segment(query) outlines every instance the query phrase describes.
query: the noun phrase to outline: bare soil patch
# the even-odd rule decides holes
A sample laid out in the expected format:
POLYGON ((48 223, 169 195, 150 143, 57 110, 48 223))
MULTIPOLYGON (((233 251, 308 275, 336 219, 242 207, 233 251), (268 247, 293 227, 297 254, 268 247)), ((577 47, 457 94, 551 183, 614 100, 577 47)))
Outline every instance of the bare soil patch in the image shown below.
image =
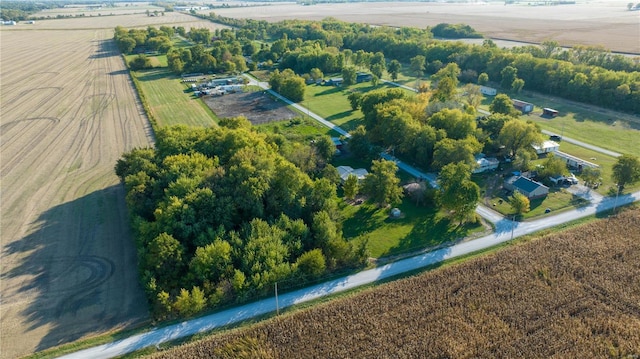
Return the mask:
POLYGON ((153 358, 200 358, 204 352, 213 357, 231 357, 224 354, 243 352, 259 353, 260 358, 300 358, 300 353, 309 358, 441 358, 634 358, 640 354, 640 231, 640 209, 634 209, 621 214, 618 218, 596 222, 568 231, 506 248, 493 254, 388 284, 306 310, 286 314, 253 327, 216 336, 154 355, 153 358))
POLYGON ((275 121, 288 120, 297 117, 301 117, 298 113, 288 108, 286 104, 281 101, 275 99, 261 90, 256 92, 241 92, 223 95, 224 96, 207 96, 203 98, 205 102, 219 118, 229 118, 243 116, 247 118, 252 124, 256 125, 263 124, 275 121))
MULTIPOLYGON (((0 311, 0 358, 13 358, 90 336, 138 324, 148 319, 145 297, 138 281, 135 251, 130 233, 123 190, 113 169, 117 159, 127 150, 152 144, 151 128, 135 93, 126 68, 112 40, 115 23, 108 29, 45 31, 34 29, 27 31, 2 31, 0 106, 1 110, 0 143, 1 216, 0 311)), ((56 20, 61 26, 66 20, 56 20)))

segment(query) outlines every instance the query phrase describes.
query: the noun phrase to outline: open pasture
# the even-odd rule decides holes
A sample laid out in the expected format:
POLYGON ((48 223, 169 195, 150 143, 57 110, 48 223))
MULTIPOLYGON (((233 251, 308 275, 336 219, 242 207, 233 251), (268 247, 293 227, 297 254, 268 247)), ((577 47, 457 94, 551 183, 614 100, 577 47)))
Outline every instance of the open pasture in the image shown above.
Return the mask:
MULTIPOLYGON (((42 31, 36 27, 29 31, 2 30, 1 72, 0 179, 2 183, 0 227, 2 231, 0 274, 1 305, 0 358, 14 358, 89 336, 138 324, 147 320, 148 313, 136 269, 136 256, 129 228, 123 190, 112 168, 122 153, 135 147, 148 146, 153 142, 152 132, 122 59, 111 39, 119 18, 109 17, 115 23, 99 25, 110 29, 42 31)), ((50 20, 61 27, 90 27, 87 19, 81 19, 82 25, 69 25, 76 20, 50 20)))
POLYGON ((216 116, 197 98, 193 94, 193 92, 186 92, 188 87, 181 82, 180 78, 175 76, 166 68, 157 68, 148 70, 137 71, 132 74, 137 80, 142 92, 146 98, 152 115, 158 122, 158 126, 168 126, 178 124, 209 127, 215 124, 216 120, 216 116))
MULTIPOLYGON (((504 1, 499 2, 450 4, 429 2, 389 2, 335 3, 306 6, 292 3, 257 7, 243 7, 213 10, 218 15, 236 18, 251 18, 276 22, 287 19, 321 20, 328 17, 332 17, 345 21, 391 26, 409 26, 423 28, 441 23, 466 23, 490 38, 505 39, 539 43, 545 40, 554 40, 565 46, 579 45, 601 45, 613 51, 640 54, 640 50, 638 17, 640 12, 627 10, 627 1, 613 1, 581 2, 571 5, 549 6, 530 6, 523 4, 505 6, 504 1)), ((200 11, 207 14, 210 10, 200 11)))
POLYGON ((621 213, 618 218, 606 219, 532 241, 511 245, 495 253, 360 292, 341 299, 305 310, 293 311, 252 327, 221 334, 153 355, 152 358, 200 358, 205 353, 219 357, 234 357, 232 353, 252 353, 261 358, 299 358, 301 353, 310 358, 561 358, 633 358, 640 352, 640 280, 640 268, 637 264, 640 259, 640 211, 636 209, 621 213))

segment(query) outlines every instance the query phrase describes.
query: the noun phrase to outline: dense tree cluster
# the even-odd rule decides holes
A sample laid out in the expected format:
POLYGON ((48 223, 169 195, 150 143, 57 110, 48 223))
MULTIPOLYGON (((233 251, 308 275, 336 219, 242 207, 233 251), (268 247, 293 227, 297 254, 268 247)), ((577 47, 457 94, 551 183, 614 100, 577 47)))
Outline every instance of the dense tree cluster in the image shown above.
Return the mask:
POLYGON ((435 37, 444 38, 456 39, 465 38, 482 38, 483 36, 468 25, 464 24, 455 24, 441 23, 430 29, 432 33, 435 37))
MULTIPOLYGON (((448 64, 456 63, 460 70, 459 78, 464 81, 482 82, 493 81, 510 90, 531 90, 629 112, 640 112, 640 65, 629 58, 598 47, 577 46, 571 49, 562 49, 556 42, 548 41, 539 46, 525 46, 512 49, 500 49, 490 40, 486 40, 483 45, 472 45, 459 42, 446 42, 433 40, 433 29, 456 29, 463 32, 473 30, 461 25, 439 25, 431 29, 374 27, 364 24, 346 23, 330 18, 319 22, 292 20, 275 23, 268 23, 264 21, 230 19, 212 14, 203 17, 228 25, 242 27, 235 35, 238 40, 277 40, 270 46, 265 46, 257 54, 256 61, 285 59, 279 70, 290 68, 300 74, 304 73, 333 57, 337 57, 340 72, 339 55, 344 57, 343 66, 361 64, 379 77, 380 66, 373 66, 370 56, 357 56, 358 52, 372 54, 379 53, 391 61, 396 60, 403 64, 410 64, 415 74, 423 71, 433 74, 448 64)), ((386 70, 385 63, 380 70, 386 70)))
POLYGON ((129 54, 136 52, 136 48, 137 52, 156 51, 162 53, 167 53, 173 45, 173 44, 171 39, 176 31, 172 27, 162 26, 159 29, 154 27, 149 27, 146 29, 130 29, 128 30, 120 26, 116 26, 114 34, 114 37, 116 44, 122 53, 129 54))
POLYGON ((208 307, 245 300, 269 292, 275 282, 301 284, 337 269, 361 265, 366 258, 364 247, 356 248, 342 238, 335 184, 324 178, 313 179, 283 156, 289 144, 281 138, 268 136, 251 130, 244 121, 224 121, 230 127, 212 128, 191 128, 180 126, 158 129, 156 149, 136 149, 124 155, 116 164, 116 172, 126 187, 126 201, 130 210, 139 251, 140 271, 147 294, 157 316, 190 315, 208 307))

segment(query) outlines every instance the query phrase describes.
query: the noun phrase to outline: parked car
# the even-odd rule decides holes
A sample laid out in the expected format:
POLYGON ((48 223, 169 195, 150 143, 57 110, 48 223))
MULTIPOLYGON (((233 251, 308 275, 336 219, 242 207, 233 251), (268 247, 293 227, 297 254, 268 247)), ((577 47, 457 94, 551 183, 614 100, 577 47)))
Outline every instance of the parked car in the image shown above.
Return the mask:
POLYGON ((562 137, 558 135, 552 135, 548 138, 550 138, 550 140, 555 141, 561 141, 562 139, 562 137))

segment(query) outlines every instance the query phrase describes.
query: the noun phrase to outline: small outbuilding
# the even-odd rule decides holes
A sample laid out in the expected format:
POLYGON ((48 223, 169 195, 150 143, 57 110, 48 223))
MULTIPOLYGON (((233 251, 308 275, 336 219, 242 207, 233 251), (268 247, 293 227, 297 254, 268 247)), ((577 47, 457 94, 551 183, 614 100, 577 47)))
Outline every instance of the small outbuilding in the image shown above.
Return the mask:
POLYGON ((476 162, 476 166, 472 172, 475 173, 481 173, 483 172, 497 169, 499 165, 499 159, 491 157, 487 158, 484 154, 479 154, 475 156, 476 162))
POLYGON ((582 159, 572 155, 559 151, 555 152, 555 156, 564 160, 569 168, 573 168, 580 172, 586 167, 599 168, 600 166, 591 162, 582 159))
POLYGON ((544 141, 541 145, 532 144, 532 146, 535 150, 538 155, 556 152, 559 150, 559 145, 556 141, 546 140, 548 141, 544 141))
POLYGON ((326 85, 330 86, 334 86, 338 87, 342 85, 343 81, 343 78, 332 78, 325 82, 326 85))
POLYGON ((542 116, 545 117, 552 118, 557 116, 558 115, 558 111, 554 109, 550 108, 543 108, 543 111, 542 116))
POLYGON ((514 108, 515 108, 525 114, 531 113, 533 111, 534 105, 530 103, 523 101, 515 99, 512 100, 512 101, 514 108))
POLYGON ((357 169, 353 169, 352 167, 348 166, 338 166, 337 169, 342 183, 344 183, 350 175, 355 175, 359 182, 363 180, 368 175, 368 171, 365 169, 361 168, 357 169))
POLYGON ((480 91, 483 95, 494 96, 497 94, 497 90, 494 88, 489 87, 485 86, 480 86, 480 91))
POLYGON ((373 78, 371 73, 358 72, 356 75, 356 81, 357 83, 368 82, 372 81, 373 78))

